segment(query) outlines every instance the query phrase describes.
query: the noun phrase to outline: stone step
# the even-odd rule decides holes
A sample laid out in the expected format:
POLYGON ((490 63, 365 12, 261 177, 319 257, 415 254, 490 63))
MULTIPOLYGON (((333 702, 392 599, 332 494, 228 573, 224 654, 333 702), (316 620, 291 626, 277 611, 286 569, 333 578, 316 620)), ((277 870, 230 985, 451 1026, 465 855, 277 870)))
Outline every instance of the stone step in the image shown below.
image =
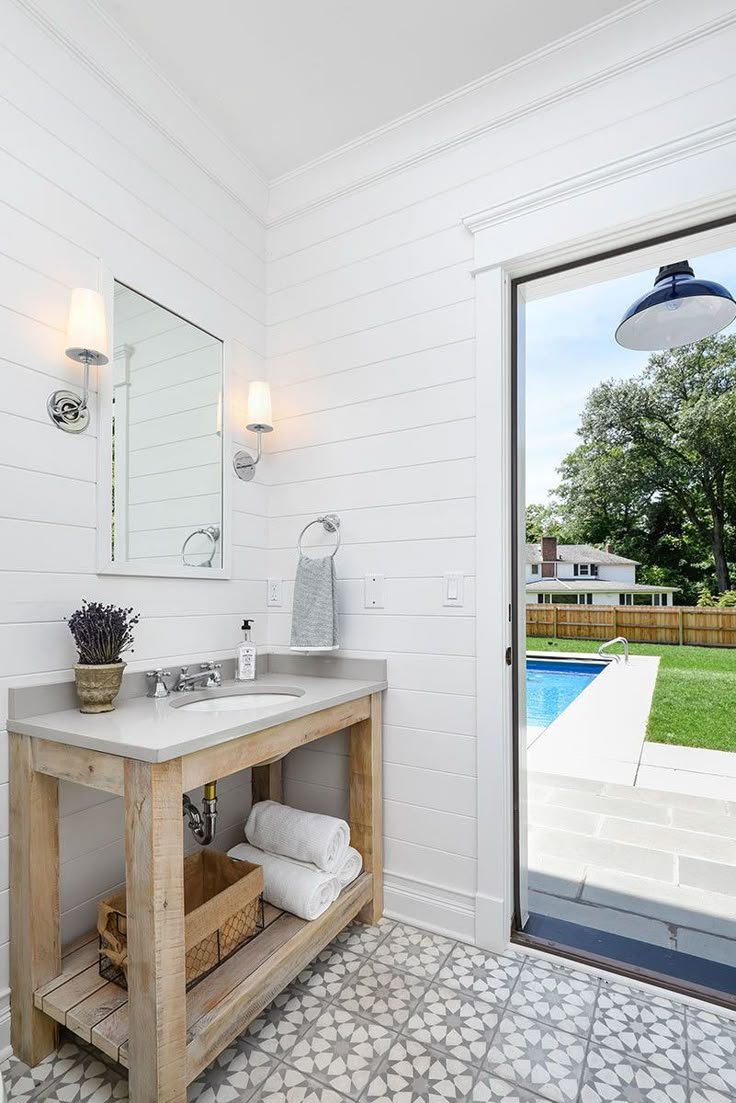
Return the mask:
POLYGON ((736 918, 733 898, 726 894, 706 891, 679 884, 669 884, 652 879, 595 868, 587 868, 580 898, 585 902, 659 919, 676 926, 683 926, 736 940, 736 918))
POLYGON ((528 863, 530 868, 544 869, 544 856, 548 854, 571 861, 651 878, 675 884, 675 854, 631 844, 557 830, 532 827, 528 834, 528 863))

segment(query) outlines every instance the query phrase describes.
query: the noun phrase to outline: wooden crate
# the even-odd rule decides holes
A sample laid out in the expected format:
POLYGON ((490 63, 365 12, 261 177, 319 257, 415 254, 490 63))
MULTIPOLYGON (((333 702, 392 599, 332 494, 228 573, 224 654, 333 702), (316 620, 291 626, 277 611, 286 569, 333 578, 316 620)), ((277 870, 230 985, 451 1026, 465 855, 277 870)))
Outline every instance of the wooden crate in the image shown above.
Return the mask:
MULTIPOLYGON (((202 849, 184 859, 184 884, 186 971, 186 982, 188 988, 204 977, 263 929, 263 875, 261 867, 244 861, 235 860, 220 852, 202 849)), ((127 988, 127 940, 126 895, 124 890, 100 902, 98 912, 100 976, 127 988)))

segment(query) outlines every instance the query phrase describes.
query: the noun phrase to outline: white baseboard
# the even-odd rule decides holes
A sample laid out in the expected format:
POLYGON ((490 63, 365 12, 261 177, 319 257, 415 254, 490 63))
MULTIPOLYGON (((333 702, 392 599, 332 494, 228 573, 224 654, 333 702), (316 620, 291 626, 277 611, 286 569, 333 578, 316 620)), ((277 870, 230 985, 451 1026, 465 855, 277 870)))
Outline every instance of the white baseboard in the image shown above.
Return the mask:
POLYGON ((472 896, 396 875, 386 874, 384 878, 384 912, 389 917, 473 945, 475 937, 475 917, 474 900, 472 896))
POLYGON ((508 901, 501 898, 479 893, 475 897, 475 914, 476 918, 475 941, 478 946, 493 953, 503 952, 509 944, 511 927, 508 901))

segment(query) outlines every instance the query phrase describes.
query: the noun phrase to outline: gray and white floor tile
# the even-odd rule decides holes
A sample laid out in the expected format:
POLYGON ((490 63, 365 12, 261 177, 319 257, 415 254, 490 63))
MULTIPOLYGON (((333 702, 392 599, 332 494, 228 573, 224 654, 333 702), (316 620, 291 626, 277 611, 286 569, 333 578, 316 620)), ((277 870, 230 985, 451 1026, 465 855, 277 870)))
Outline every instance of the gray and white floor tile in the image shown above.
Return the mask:
POLYGON ((335 1003, 352 1013, 361 1015, 389 1029, 399 1030, 405 1025, 413 1009, 427 987, 427 981, 414 975, 393 970, 377 960, 373 959, 365 962, 361 969, 347 980, 336 998, 335 1003))
POLYGON ((282 1063, 267 1078, 253 1103, 281 1103, 346 1103, 345 1098, 332 1088, 311 1079, 298 1070, 282 1063))
POLYGON ((592 1039, 595 1045, 627 1053, 632 1057, 663 1069, 684 1074, 686 1065, 684 1010, 640 999, 635 999, 621 992, 601 989, 598 1001, 598 1009, 593 1026, 592 1039))
POLYGON ((585 975, 551 967, 545 963, 536 963, 525 964, 509 1002, 509 1010, 549 1024, 562 1030, 585 1036, 589 1034, 592 1024, 598 989, 598 984, 585 975))
POLYGON ((10 1058, 0 1065, 6 1097, 18 1103, 28 1103, 37 1098, 65 1072, 79 1060, 80 1049, 71 1043, 66 1043, 35 1067, 31 1068, 16 1058, 10 1058))
POLYGON ((502 1018, 491 1044, 486 1061, 487 1069, 503 1079, 512 1081, 554 1103, 573 1103, 577 1099, 586 1053, 586 1041, 575 1035, 555 1029, 543 1023, 507 1012, 502 1018))
POLYGON ((706 1012, 697 1014, 687 1011, 687 1024, 688 1069, 692 1083, 702 1091, 708 1089, 721 1093, 731 1099, 736 1098, 736 1023, 706 1012))
POLYGON ((264 1083, 275 1066, 274 1059, 264 1052, 249 1045, 240 1038, 218 1056, 188 1088, 188 1103, 246 1103, 264 1083))
MULTIPOLYGON (((40 1098, 51 1103, 103 1103, 103 1101, 127 1097, 127 1081, 122 1077, 115 1077, 108 1063, 99 1055, 77 1046, 74 1042, 66 1041, 60 1045, 57 1055, 56 1072, 52 1085, 46 1089, 40 1098)), ((13 1091, 12 1098, 14 1102, 17 1097, 13 1091)))
POLYGON ((494 955, 463 944, 456 944, 438 975, 438 982, 446 986, 457 988, 467 993, 472 993, 485 1001, 503 1004, 507 1002, 518 979, 522 966, 522 958, 509 955, 494 955))
POLYGON ((333 946, 341 946, 350 951, 367 956, 372 955, 379 945, 386 939, 396 926, 394 922, 382 917, 376 925, 368 925, 357 922, 352 923, 339 933, 333 942, 333 946))
POLYGON ((541 1097, 507 1081, 501 1079, 487 1072, 481 1072, 469 1098, 469 1103, 544 1103, 541 1097))
POLYGON ((371 1103, 460 1103, 468 1098, 473 1086, 475 1072, 471 1067, 447 1055, 442 1055, 411 1039, 400 1038, 391 1049, 387 1060, 369 1083, 362 1098, 371 1103))
POLYGON ((244 1037, 258 1048, 272 1055, 281 1057, 292 1049, 295 1044, 324 1011, 327 1004, 308 992, 290 986, 284 992, 280 993, 258 1018, 247 1028, 244 1037))
POLYGON ((454 944, 451 940, 398 923, 394 929, 378 947, 375 953, 376 960, 427 979, 434 979, 451 950, 454 944))
POLYGON ((356 1017, 340 1007, 329 1007, 291 1051, 288 1061, 306 1076, 321 1081, 342 1094, 355 1098, 363 1089, 395 1040, 395 1034, 376 1023, 356 1017))
MULTIPOLYGON (((374 929, 351 925, 188 1087, 188 1103, 732 1103, 736 1098, 736 1021, 726 1015, 687 1007, 666 995, 606 979, 515 949, 496 955, 387 920, 374 929)), ((64 1032, 58 1050, 33 1070, 12 1058, 1 1066, 9 1103, 128 1103, 125 1071, 64 1032)))
POLYGON ((591 1047, 588 1054, 580 1097, 580 1103, 651 1103, 687 1103, 688 1093, 686 1078, 678 1073, 632 1059, 628 1055, 605 1048, 591 1047))
POLYGON ((416 1007, 407 1025, 405 1033, 427 1046, 439 1049, 468 1064, 480 1064, 484 1059, 499 1021, 499 1013, 491 1004, 457 990, 432 985, 416 1007))
POLYGON ((336 996, 347 977, 358 971, 364 963, 364 958, 332 944, 322 951, 298 976, 295 985, 301 987, 317 998, 330 1000, 336 996))

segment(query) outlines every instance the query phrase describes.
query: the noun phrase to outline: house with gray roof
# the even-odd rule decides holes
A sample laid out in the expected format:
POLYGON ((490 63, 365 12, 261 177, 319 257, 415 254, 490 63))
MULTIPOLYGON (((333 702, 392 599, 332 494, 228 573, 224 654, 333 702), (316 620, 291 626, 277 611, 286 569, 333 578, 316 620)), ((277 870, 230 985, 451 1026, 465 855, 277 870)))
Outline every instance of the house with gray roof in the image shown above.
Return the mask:
POLYGON ((607 546, 604 550, 586 544, 570 545, 558 544, 556 537, 543 537, 540 543, 526 545, 526 586, 527 604, 546 603, 602 605, 636 605, 668 606, 673 604, 674 588, 643 584, 636 581, 637 561, 614 554, 607 546))

